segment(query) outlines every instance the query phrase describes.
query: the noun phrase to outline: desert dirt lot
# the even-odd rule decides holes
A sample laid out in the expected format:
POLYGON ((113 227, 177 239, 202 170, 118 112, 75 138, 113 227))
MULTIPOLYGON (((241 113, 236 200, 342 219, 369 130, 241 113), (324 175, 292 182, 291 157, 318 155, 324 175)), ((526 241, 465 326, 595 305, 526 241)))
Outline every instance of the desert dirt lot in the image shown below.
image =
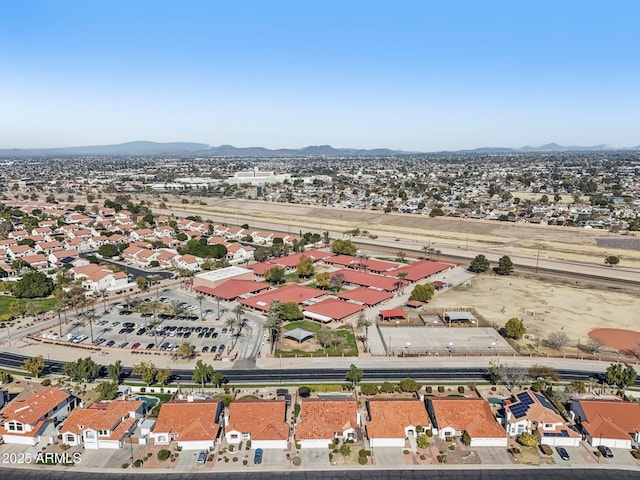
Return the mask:
POLYGON ((563 331, 568 335, 569 341, 562 351, 575 355, 578 339, 583 346, 588 340, 588 334, 591 330, 602 327, 636 330, 640 330, 637 319, 637 313, 640 309, 640 296, 612 291, 580 288, 572 285, 553 283, 515 276, 501 276, 485 274, 474 277, 466 286, 458 286, 435 296, 428 306, 435 308, 462 306, 473 307, 490 323, 502 326, 511 318, 516 317, 523 320, 528 333, 536 337, 521 344, 534 351, 538 347, 542 353, 545 349, 543 340, 551 333, 563 331))
POLYGON ((387 214, 379 211, 343 209, 338 208, 237 199, 198 198, 191 201, 198 203, 182 203, 185 198, 169 196, 166 203, 166 209, 159 209, 159 198, 147 197, 156 212, 166 214, 199 215, 203 218, 232 224, 264 222, 272 223, 295 233, 300 230, 343 232, 356 227, 382 237, 400 237, 407 240, 423 242, 427 239, 451 246, 467 246, 471 248, 497 248, 508 253, 535 256, 539 254, 549 258, 600 264, 607 255, 619 255, 624 266, 640 267, 640 251, 637 247, 639 238, 633 232, 627 235, 581 228, 534 225, 530 224, 439 217, 433 218, 423 215, 393 213, 387 214))

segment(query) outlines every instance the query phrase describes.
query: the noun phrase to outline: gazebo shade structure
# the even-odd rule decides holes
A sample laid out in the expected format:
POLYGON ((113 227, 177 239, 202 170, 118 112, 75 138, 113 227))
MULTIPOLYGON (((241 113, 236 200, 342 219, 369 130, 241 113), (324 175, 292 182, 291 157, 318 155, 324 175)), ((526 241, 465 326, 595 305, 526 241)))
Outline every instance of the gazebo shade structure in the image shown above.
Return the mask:
POLYGON ((296 328, 289 331, 283 335, 287 338, 291 338, 296 340, 300 343, 305 340, 314 336, 314 333, 300 328, 296 328))

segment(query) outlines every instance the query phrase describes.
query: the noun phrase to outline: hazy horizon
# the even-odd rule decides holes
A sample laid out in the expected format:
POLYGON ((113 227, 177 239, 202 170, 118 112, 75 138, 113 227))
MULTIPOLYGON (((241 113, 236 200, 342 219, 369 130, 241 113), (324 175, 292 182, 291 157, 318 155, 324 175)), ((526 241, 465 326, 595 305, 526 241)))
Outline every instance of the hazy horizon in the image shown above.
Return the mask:
POLYGON ((422 152, 497 147, 538 146, 553 142, 561 145, 627 147, 640 146, 637 112, 640 108, 640 65, 636 61, 640 32, 635 24, 640 5, 627 2, 539 2, 522 6, 506 1, 441 3, 407 2, 393 6, 384 2, 324 2, 319 4, 244 2, 237 4, 198 2, 114 2, 93 4, 71 1, 28 1, 0 5, 0 105, 0 148, 45 148, 118 144, 132 141, 191 142, 241 147, 292 148, 324 144, 339 148, 383 148, 422 152))

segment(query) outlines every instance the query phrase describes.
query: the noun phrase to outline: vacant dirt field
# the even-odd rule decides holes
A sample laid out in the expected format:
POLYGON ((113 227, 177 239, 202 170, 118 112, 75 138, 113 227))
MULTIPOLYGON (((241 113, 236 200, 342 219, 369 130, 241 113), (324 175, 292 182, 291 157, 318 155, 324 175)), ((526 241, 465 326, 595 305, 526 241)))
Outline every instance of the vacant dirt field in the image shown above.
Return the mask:
POLYGON ((501 327, 512 317, 523 319, 528 333, 536 336, 530 340, 534 346, 540 338, 540 348, 543 348, 543 341, 550 333, 564 331, 570 339, 565 351, 575 353, 578 340, 584 345, 587 341, 591 330, 602 327, 632 330, 640 330, 636 320, 640 305, 640 296, 610 291, 579 288, 571 285, 545 282, 513 276, 479 275, 472 279, 467 286, 460 286, 436 295, 429 305, 436 308, 462 306, 474 307, 489 322, 501 327))

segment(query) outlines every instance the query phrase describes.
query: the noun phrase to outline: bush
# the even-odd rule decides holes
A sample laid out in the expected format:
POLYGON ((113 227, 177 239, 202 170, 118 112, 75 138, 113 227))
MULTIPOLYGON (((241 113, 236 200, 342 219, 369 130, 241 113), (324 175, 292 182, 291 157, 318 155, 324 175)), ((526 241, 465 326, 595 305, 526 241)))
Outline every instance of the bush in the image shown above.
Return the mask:
POLYGON ((294 418, 297 418, 300 412, 301 407, 299 403, 295 403, 297 404, 294 404, 293 413, 294 418))
POLYGON ((538 443, 538 439, 536 435, 531 433, 525 433, 527 432, 520 434, 517 439, 518 443, 525 446, 536 446, 538 443))
POLYGON ((170 451, 166 449, 162 449, 157 452, 157 457, 159 461, 163 461, 167 460, 170 456, 170 451))
POLYGON ((248 463, 248 460, 244 459, 246 460, 243 460, 243 465, 245 465, 245 467, 248 463))
POLYGON ((424 434, 420 434, 417 438, 417 446, 424 449, 429 447, 429 438, 424 434))
POLYGON ((465 391, 465 387, 463 386, 459 386, 458 389, 458 393, 463 394, 465 391))
POLYGON ((377 385, 373 384, 365 384, 361 386, 361 393, 365 395, 375 395, 378 393, 378 389, 377 385))
POLYGON ((143 465, 143 461, 141 459, 137 459, 133 464, 134 467, 138 468, 142 466, 143 465))
POLYGON ((433 432, 432 429, 428 429, 425 433, 427 437, 431 437, 433 436, 433 432))
POLYGON ((403 449, 403 454, 405 455, 409 455, 410 453, 410 451, 406 449, 404 451, 403 449))
POLYGON ((358 459, 358 463, 361 465, 366 465, 368 462, 368 458, 366 457, 360 456, 358 459))
POLYGON ((235 445, 229 445, 228 450, 230 451, 228 452, 233 452, 235 447, 233 446, 235 445))
POLYGON ((449 450, 454 451, 456 447, 455 446, 453 443, 451 446, 450 444, 449 448, 448 446, 449 450))
POLYGON ((309 397, 311 392, 311 391, 310 387, 306 386, 303 386, 299 387, 299 393, 300 397, 305 398, 309 397))
POLYGON ((433 388, 430 386, 426 386, 425 389, 426 393, 431 394, 433 392, 433 388))
POLYGON ((640 459, 640 452, 639 452, 636 450, 631 450, 630 452, 632 456, 636 459, 640 459))
POLYGON ((124 469, 128 468, 129 466, 129 464, 128 463, 124 463, 120 466, 124 469))
POLYGON ((438 386, 438 391, 439 393, 443 393, 445 391, 444 386, 438 386))
POLYGON ((248 450, 250 449, 252 444, 251 440, 247 440, 246 445, 246 449, 248 450))
POLYGON ((446 454, 442 454, 437 456, 437 459, 439 463, 447 463, 447 458, 446 454))
POLYGON ((43 381, 42 379, 41 385, 44 386, 50 386, 51 384, 51 380, 49 379, 44 379, 43 381))
POLYGON ((332 462, 333 458, 333 453, 329 453, 329 461, 332 462))

